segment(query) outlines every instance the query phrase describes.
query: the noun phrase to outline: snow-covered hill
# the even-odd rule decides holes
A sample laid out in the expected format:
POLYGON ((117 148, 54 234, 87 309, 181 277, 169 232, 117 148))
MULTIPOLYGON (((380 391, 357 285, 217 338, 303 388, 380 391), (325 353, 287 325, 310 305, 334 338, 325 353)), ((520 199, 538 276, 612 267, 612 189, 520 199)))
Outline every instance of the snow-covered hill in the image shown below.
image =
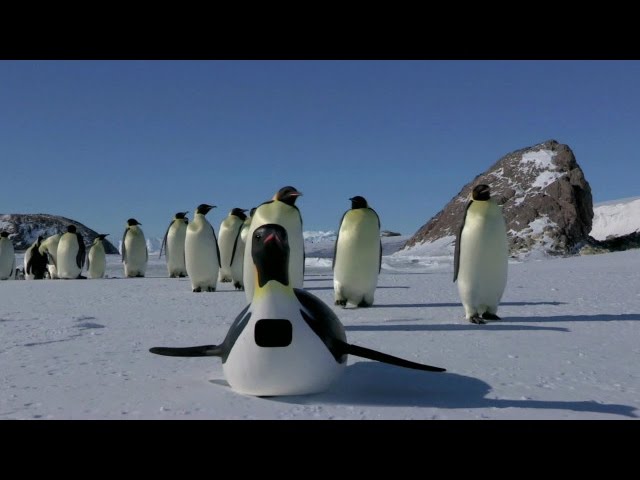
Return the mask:
POLYGON ((604 240, 609 236, 620 236, 635 232, 640 230, 640 197, 627 198, 598 203, 594 205, 594 211, 593 226, 590 235, 597 240, 604 240))

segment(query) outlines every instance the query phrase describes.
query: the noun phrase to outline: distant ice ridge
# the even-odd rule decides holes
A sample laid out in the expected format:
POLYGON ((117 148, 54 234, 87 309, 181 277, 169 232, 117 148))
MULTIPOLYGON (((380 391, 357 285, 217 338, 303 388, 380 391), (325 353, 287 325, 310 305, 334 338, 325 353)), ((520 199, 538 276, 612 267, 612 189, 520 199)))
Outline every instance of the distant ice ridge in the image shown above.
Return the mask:
POLYGON ((595 204, 593 208, 594 212, 593 225, 590 234, 595 240, 604 240, 609 236, 622 236, 640 230, 640 197, 632 197, 623 199, 608 201, 595 204))
POLYGON ((303 234, 304 241, 308 243, 316 243, 324 241, 335 241, 337 237, 337 232, 333 231, 304 231, 303 234))

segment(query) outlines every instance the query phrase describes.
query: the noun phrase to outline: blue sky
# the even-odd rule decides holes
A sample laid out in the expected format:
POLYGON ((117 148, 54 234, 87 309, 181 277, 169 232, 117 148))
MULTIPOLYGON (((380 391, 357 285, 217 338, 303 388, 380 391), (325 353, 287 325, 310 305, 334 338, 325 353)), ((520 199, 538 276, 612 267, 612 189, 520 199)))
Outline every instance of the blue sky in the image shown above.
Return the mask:
POLYGON ((250 208, 270 198, 282 186, 293 185, 305 194, 298 202, 306 230, 335 230, 353 195, 363 195, 381 216, 382 228, 412 234, 447 203, 468 182, 508 152, 552 139, 570 145, 591 186, 595 202, 640 195, 638 145, 640 138, 640 61, 297 61, 83 61, 48 61, 0 61, 0 213, 49 213, 70 217, 118 241, 130 216, 140 221, 147 236, 162 236, 174 213, 208 203, 219 206, 207 215, 216 228, 233 207, 250 208))

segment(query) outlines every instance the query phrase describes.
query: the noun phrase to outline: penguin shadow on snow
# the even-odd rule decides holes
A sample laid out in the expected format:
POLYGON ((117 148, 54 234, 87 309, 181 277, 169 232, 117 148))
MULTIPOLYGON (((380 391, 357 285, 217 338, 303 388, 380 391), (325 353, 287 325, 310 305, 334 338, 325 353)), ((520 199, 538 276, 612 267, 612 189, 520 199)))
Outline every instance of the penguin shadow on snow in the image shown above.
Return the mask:
POLYGON ((348 366, 344 374, 327 392, 305 396, 267 397, 268 400, 285 403, 302 405, 323 403, 371 406, 401 406, 444 409, 509 408, 560 410, 618 415, 636 418, 635 407, 621 404, 604 404, 591 401, 560 401, 493 399, 486 397, 492 390, 490 385, 480 379, 448 372, 435 374, 400 368, 377 362, 360 361, 348 366))
MULTIPOLYGON (((411 287, 407 286, 378 286, 377 289, 408 289, 411 287)), ((303 289, 311 291, 316 290, 334 290, 334 287, 306 287, 303 289)), ((394 305, 385 305, 388 306, 396 306, 394 305)))
MULTIPOLYGON (((462 303, 454 303, 451 302, 447 303, 426 303, 404 304, 373 304, 370 308, 406 308, 429 307, 463 307, 462 303)), ((553 301, 549 302, 541 301, 535 302, 504 302, 500 303, 500 306, 524 306, 547 305, 558 306, 567 304, 567 302, 561 302, 553 301)), ((407 287, 394 287, 396 288, 409 288, 407 287)), ((386 287, 389 288, 394 288, 392 287, 386 287)))
POLYGON ((605 314, 581 315, 568 315, 546 316, 518 317, 508 317, 504 320, 511 322, 538 322, 542 323, 551 322, 596 322, 600 321, 604 322, 613 321, 640 321, 640 313, 635 313, 631 314, 621 314, 617 315, 605 314))
MULTIPOLYGON (((462 318, 459 324, 412 324, 390 325, 349 325, 345 326, 345 331, 398 331, 417 332, 458 331, 478 330, 493 331, 546 331, 569 332, 569 329, 561 327, 542 327, 526 325, 514 325, 502 324, 501 321, 491 322, 480 326, 470 323, 462 318)), ((402 321, 398 319, 393 321, 402 321)), ((411 321, 412 319, 404 319, 411 321)))

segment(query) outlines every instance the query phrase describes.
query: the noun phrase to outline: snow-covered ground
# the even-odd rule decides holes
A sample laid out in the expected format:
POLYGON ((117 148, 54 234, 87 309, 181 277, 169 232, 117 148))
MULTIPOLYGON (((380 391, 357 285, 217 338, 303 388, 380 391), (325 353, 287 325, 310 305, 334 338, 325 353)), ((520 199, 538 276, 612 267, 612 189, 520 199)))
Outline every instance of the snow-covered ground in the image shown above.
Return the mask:
POLYGON ((185 346, 221 342, 234 318, 244 305, 244 294, 223 283, 215 293, 192 293, 188 279, 168 279, 164 260, 152 254, 146 278, 124 279, 119 256, 109 256, 108 277, 101 280, 0 281, 0 419, 632 419, 640 417, 640 250, 590 256, 510 263, 507 288, 499 312, 504 320, 478 326, 465 321, 452 274, 449 245, 442 245, 442 257, 418 256, 417 250, 385 256, 373 308, 364 309, 334 307, 330 257, 307 259, 305 287, 330 305, 345 324, 349 341, 412 360, 448 368, 447 373, 430 373, 403 369, 350 356, 345 374, 328 392, 311 396, 259 398, 236 394, 225 383, 220 358, 164 358, 147 352, 151 346, 185 346))

